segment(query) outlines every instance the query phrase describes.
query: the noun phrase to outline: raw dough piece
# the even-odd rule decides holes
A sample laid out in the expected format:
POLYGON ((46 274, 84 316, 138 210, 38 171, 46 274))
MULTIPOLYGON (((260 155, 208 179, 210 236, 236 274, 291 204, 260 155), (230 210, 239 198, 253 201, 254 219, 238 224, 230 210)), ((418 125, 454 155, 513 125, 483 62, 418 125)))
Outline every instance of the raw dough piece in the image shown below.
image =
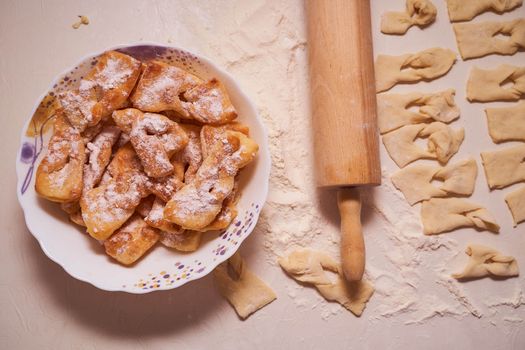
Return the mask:
POLYGON ((516 101, 523 97, 525 93, 525 67, 520 67, 504 64, 494 69, 490 69, 486 70, 475 67, 472 68, 467 84, 467 99, 471 102, 475 101, 482 102, 488 102, 501 100, 506 101, 516 101), (509 81, 514 85, 507 87, 502 87, 509 81))
POLYGON ((505 196, 505 200, 512 214, 514 222, 514 226, 523 221, 525 221, 525 186, 522 187, 512 192, 505 196))
POLYGON ((382 16, 381 25, 381 32, 387 34, 404 34, 411 26, 416 25, 420 27, 424 27, 434 22, 436 17, 437 11, 435 7, 430 0, 407 0, 405 12, 387 12, 382 16))
POLYGON ((368 301, 374 292, 374 287, 366 280, 348 283, 343 276, 341 266, 337 263, 329 256, 321 252, 307 249, 301 249, 293 252, 286 257, 279 259, 279 264, 291 277, 300 282, 313 285, 326 300, 338 302, 357 316, 361 315, 368 301), (336 274, 335 280, 326 272, 331 272, 336 274))
POLYGON ((446 164, 451 157, 457 152, 464 138, 464 128, 454 130, 449 126, 440 122, 435 122, 430 124, 417 124, 404 126, 383 136, 383 142, 388 153, 400 168, 404 167, 408 164, 418 159, 437 159, 441 164, 446 164), (424 138, 428 138, 427 147, 427 151, 421 148, 414 142, 417 137, 424 138))
POLYGON ((518 182, 525 181, 525 144, 520 144, 520 145, 503 149, 498 151, 482 152, 481 156, 488 184, 490 189, 500 189, 518 182))
POLYGON ((239 316, 243 319, 275 300, 276 296, 273 290, 269 287, 253 273, 247 269, 243 260, 238 251, 229 259, 216 267, 213 273, 215 284, 219 291, 231 304, 239 316))
POLYGON ((519 275, 519 270, 517 262, 515 258, 511 256, 505 256, 493 248, 481 245, 471 244, 466 248, 465 253, 470 256, 469 260, 462 273, 452 274, 452 277, 458 279, 476 279, 489 276, 506 277, 513 277, 519 275))
POLYGON ((433 198, 423 202, 421 208, 421 217, 424 234, 431 235, 451 231, 457 228, 464 227, 474 227, 483 230, 487 230, 498 233, 500 228, 493 216, 483 207, 475 203, 463 199, 455 198, 433 198))
POLYGON ((440 167, 431 165, 414 165, 400 170, 393 174, 391 178, 396 188, 400 190, 411 205, 435 197, 442 197, 458 195, 463 196, 468 196, 472 194, 474 190, 477 173, 477 166, 476 162, 473 158, 469 158, 444 167, 440 167), (441 186, 437 187, 431 184, 432 180, 439 180, 444 182, 441 186))
POLYGON ((507 141, 525 141, 525 101, 523 101, 513 107, 495 108, 489 108, 485 110, 487 117, 489 133, 493 141, 496 143, 507 141))
POLYGON ((513 55, 520 49, 525 47, 525 18, 510 21, 500 22, 496 22, 492 21, 475 23, 460 23, 453 26, 455 32, 457 44, 461 55, 463 59, 482 57, 490 54, 513 55), (498 34, 509 35, 507 39, 503 40, 497 37, 498 34))
POLYGON ((499 13, 510 11, 521 5, 523 0, 447 0, 448 11, 451 22, 460 21, 468 21, 480 14, 487 11, 493 11, 499 13))
POLYGON ((432 48, 413 54, 407 54, 399 56, 379 55, 375 63, 376 85, 376 91, 380 92, 388 90, 399 83, 406 83, 417 82, 425 80, 432 80, 444 75, 450 70, 456 59, 456 54, 452 51, 448 49, 438 48, 432 48))
POLYGON ((377 96, 378 118, 380 133, 383 134, 396 129, 405 125, 422 123, 432 121, 438 121, 448 123, 458 118, 460 112, 454 101, 455 89, 448 89, 440 92, 426 94, 418 92, 403 94, 380 94, 377 96), (417 105, 418 111, 411 111, 409 108, 417 105))

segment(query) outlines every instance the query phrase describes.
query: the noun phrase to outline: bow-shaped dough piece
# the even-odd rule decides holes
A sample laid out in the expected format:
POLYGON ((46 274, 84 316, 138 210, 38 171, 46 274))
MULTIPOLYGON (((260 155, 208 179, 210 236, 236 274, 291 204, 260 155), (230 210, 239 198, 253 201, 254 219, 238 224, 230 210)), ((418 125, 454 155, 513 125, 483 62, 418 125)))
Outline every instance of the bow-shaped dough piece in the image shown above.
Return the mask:
POLYGON ((144 171, 148 176, 156 178, 167 176, 174 172, 174 168, 170 161, 171 156, 185 147, 188 142, 188 137, 182 128, 175 122, 160 114, 148 113, 144 113, 133 122, 130 134, 130 140, 134 148, 144 167, 144 171))
POLYGON ((520 222, 525 221, 525 186, 523 186, 518 189, 512 192, 505 196, 505 200, 513 217, 514 224, 515 228, 520 222))
POLYGON ((477 166, 476 162, 472 157, 449 165, 444 167, 429 165, 415 165, 407 167, 398 171, 392 175, 391 179, 395 187, 401 191, 410 205, 435 197, 460 196, 468 196, 472 194, 474 190, 477 173, 477 166), (443 181, 442 185, 437 187, 432 184, 433 179, 443 181))
POLYGON ((439 92, 426 94, 417 92, 404 94, 378 94, 377 99, 378 124, 381 135, 406 125, 423 123, 431 121, 439 121, 445 123, 449 123, 459 117, 460 112, 454 101, 455 89, 449 89, 439 92), (418 111, 413 111, 408 108, 418 106, 418 111))
POLYGON ((456 54, 452 51, 448 49, 438 48, 432 48, 417 53, 398 56, 378 55, 375 65, 376 79, 376 91, 380 92, 388 90, 399 83, 407 83, 432 80, 444 75, 449 71, 456 60, 456 54))
POLYGON ((434 198, 423 202, 421 208, 421 218, 423 226, 424 234, 431 235, 451 231, 457 228, 464 227, 474 227, 478 229, 491 231, 497 233, 500 228, 491 214, 483 207, 475 203, 463 199, 455 198, 434 198))
POLYGON ((515 258, 511 256, 504 256, 498 251, 490 247, 475 244, 471 244, 466 248, 465 253, 470 257, 468 262, 464 269, 461 273, 452 274, 452 277, 459 280, 472 279, 477 279, 489 276, 502 277, 513 277, 519 275, 519 270, 517 262, 515 258))
POLYGON ((462 21, 469 21, 480 14, 487 11, 493 11, 499 13, 510 11, 521 5, 523 0, 447 0, 448 11, 451 22, 462 21))
POLYGON ((505 101, 517 101, 525 95, 525 67, 520 67, 503 64, 494 69, 490 69, 486 70, 475 67, 472 68, 467 84, 467 99, 471 102, 475 101, 480 102, 505 101), (507 83, 513 83, 508 87, 503 87, 507 83))
POLYGON ((53 135, 48 144, 47 153, 39 165, 36 174, 35 190, 40 195, 51 201, 62 203, 67 202, 73 202, 79 199, 82 193, 83 183, 83 168, 85 160, 85 148, 83 140, 79 132, 69 122, 65 116, 63 110, 59 109, 55 118, 53 135))
POLYGON ((429 124, 424 124, 406 125, 383 136, 382 140, 386 149, 390 156, 401 169, 408 164, 418 159, 437 159, 441 164, 446 164, 451 157, 457 152, 464 138, 464 128, 454 130, 449 126, 440 122, 436 122, 429 124), (427 150, 421 148, 414 142, 417 137, 422 138, 427 138, 427 150))
POLYGON ((294 279, 300 282, 313 285, 326 300, 337 302, 353 313, 357 316, 361 315, 368 301, 374 292, 374 288, 368 281, 364 280, 353 282, 348 282, 343 276, 341 266, 333 259, 329 256, 321 252, 307 249, 301 249, 293 252, 286 257, 280 258, 278 262, 283 269, 294 279), (336 273, 335 279, 331 278, 330 273, 336 273))
POLYGON ((494 151, 482 152, 481 156, 488 184, 490 189, 497 189, 506 187, 515 183, 525 181, 525 144, 521 144, 516 146, 494 151))
POLYGON ((383 15, 381 21, 381 32, 385 34, 402 34, 406 33, 408 29, 414 25, 421 27, 425 27, 434 22, 437 14, 437 10, 430 0, 406 0, 406 12, 388 12, 383 15))
POLYGON ((276 296, 273 290, 247 268, 244 261, 237 251, 230 259, 216 267, 213 273, 215 286, 217 287, 221 295, 228 300, 240 317, 244 319, 263 307, 275 300, 276 296))
POLYGON ((494 108, 488 108, 485 110, 487 117, 489 133, 493 141, 497 143, 508 141, 525 141, 525 100, 512 107, 494 108))
POLYGON ((460 23, 453 26, 455 32, 457 44, 461 55, 463 59, 467 59, 481 57, 491 54, 512 55, 516 53, 520 48, 525 48, 525 18, 502 22, 498 22, 460 23), (499 34, 507 35, 509 39, 503 40, 495 36, 499 34))

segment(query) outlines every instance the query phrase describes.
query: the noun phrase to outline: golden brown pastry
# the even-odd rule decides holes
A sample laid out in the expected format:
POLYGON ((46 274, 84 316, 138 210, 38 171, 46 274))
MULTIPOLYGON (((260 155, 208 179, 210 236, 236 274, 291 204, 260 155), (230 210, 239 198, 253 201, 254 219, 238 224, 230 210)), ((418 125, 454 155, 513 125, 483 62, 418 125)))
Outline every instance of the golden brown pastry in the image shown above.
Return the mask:
POLYGON ((140 258, 151 248, 152 248, 159 239, 159 235, 158 230, 147 225, 139 215, 134 215, 117 231, 107 240, 104 243, 105 250, 108 255, 125 265, 129 265, 134 263, 140 258))
POLYGON ((85 160, 85 151, 83 139, 80 134, 68 121, 65 117, 62 110, 58 110, 54 125, 54 132, 49 142, 47 152, 40 164, 37 170, 36 175, 35 189, 38 194, 51 201, 58 202, 71 202, 79 199, 82 193, 83 179, 83 167, 85 160))
POLYGON ((232 191, 234 187, 234 178, 239 170, 253 160, 258 149, 257 144, 245 135, 239 132, 226 130, 214 145, 213 150, 204 160, 196 175, 195 180, 180 189, 167 204, 164 213, 164 218, 186 229, 195 230, 201 230, 212 222, 221 210, 223 201, 232 191))
POLYGON ((146 197, 149 193, 147 189, 147 177, 142 171, 141 165, 132 147, 128 144, 117 151, 116 155, 108 167, 109 179, 103 182, 100 186, 88 191, 82 198, 80 202, 83 218, 87 228, 88 233, 93 237, 100 240, 105 240, 126 221, 132 216, 141 199, 146 197))
POLYGON ((144 167, 144 171, 148 176, 156 178, 163 177, 170 175, 174 170, 173 166, 170 161, 171 156, 185 147, 188 142, 188 138, 182 128, 175 122, 160 114, 149 113, 145 113, 134 120, 130 135, 130 140, 136 152, 144 167))
POLYGON ((215 124, 222 124, 231 121, 238 116, 223 85, 216 79, 204 82, 199 78, 177 67, 159 61, 155 61, 147 64, 131 100, 134 107, 146 112, 175 111, 180 118, 193 119, 202 123, 215 124))
POLYGON ((100 56, 96 65, 81 81, 78 89, 65 92, 58 96, 60 103, 64 109, 66 116, 72 125, 80 131, 84 131, 87 127, 96 125, 104 118, 108 116, 115 110, 124 107, 128 97, 136 83, 141 70, 141 62, 127 55, 114 51, 109 51, 100 56))

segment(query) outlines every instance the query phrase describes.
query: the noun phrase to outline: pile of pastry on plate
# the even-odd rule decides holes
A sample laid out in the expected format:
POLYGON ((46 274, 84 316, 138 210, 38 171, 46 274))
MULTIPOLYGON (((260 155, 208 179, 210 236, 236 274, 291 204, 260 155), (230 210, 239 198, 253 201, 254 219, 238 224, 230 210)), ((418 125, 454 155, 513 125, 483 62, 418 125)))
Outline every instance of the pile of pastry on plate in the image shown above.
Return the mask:
POLYGON ((103 243, 106 253, 121 263, 127 265, 134 263, 158 242, 180 251, 193 251, 198 248, 204 232, 225 229, 237 215, 237 176, 240 170, 255 158, 259 147, 249 136, 249 128, 235 121, 237 114, 223 85, 216 78, 206 81, 181 68, 158 61, 143 62, 117 51, 109 51, 100 56, 91 71, 81 79, 77 88, 60 94, 58 98, 60 105, 54 116, 54 132, 48 144, 47 151, 37 170, 35 188, 39 195, 53 202, 58 202, 74 223, 85 227, 89 235, 103 243))

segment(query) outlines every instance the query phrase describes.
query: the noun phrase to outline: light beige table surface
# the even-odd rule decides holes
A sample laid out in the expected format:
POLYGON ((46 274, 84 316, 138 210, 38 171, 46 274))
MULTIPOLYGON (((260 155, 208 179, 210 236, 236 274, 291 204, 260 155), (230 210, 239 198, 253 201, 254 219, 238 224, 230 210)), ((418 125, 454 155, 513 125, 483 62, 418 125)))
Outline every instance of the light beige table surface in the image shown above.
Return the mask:
MULTIPOLYGON (((242 250, 253 270, 274 288, 280 298, 244 322, 240 321, 230 307, 215 291, 209 276, 175 290, 139 295, 106 292, 74 279, 45 256, 25 226, 22 212, 16 200, 15 160, 21 128, 38 99, 56 75, 74 64, 82 56, 114 45, 147 41, 173 44, 205 55, 232 73, 263 114, 273 137, 281 137, 277 130, 286 130, 286 125, 293 125, 286 113, 290 111, 303 111, 307 103, 304 18, 301 1, 236 0, 232 1, 144 1, 140 0, 104 1, 36 1, 0 0, 0 152, 1 156, 0 315, 0 349, 240 349, 380 349, 393 348, 416 349, 469 348, 525 348, 525 326, 518 316, 523 316, 523 307, 516 311, 510 306, 506 312, 515 312, 506 324, 500 314, 497 327, 488 312, 482 320, 470 315, 459 317, 443 317, 439 313, 430 316, 428 322, 416 322, 410 325, 395 321, 396 313, 369 318, 381 305, 380 293, 372 299, 360 320, 336 305, 327 310, 336 310, 327 318, 325 303, 311 290, 297 288, 265 254, 263 231, 257 230, 243 245, 242 250), (77 30, 70 28, 77 15, 87 15, 92 23, 77 30), (290 51, 290 60, 287 65, 273 59, 283 51, 290 51), (310 298, 313 302, 294 299, 293 294, 310 298), (250 51, 254 41, 260 44, 255 52, 250 51), (288 91, 294 98, 281 98, 288 91), (275 90, 264 88, 274 84, 275 90)), ((374 13, 381 12, 386 1, 374 1, 374 13)), ((523 287, 523 278, 510 283, 523 287)), ((397 1, 394 7, 402 8, 404 1, 397 1)), ((440 12, 442 22, 446 15, 440 12)), ((375 249, 373 240, 369 249, 375 249)))

